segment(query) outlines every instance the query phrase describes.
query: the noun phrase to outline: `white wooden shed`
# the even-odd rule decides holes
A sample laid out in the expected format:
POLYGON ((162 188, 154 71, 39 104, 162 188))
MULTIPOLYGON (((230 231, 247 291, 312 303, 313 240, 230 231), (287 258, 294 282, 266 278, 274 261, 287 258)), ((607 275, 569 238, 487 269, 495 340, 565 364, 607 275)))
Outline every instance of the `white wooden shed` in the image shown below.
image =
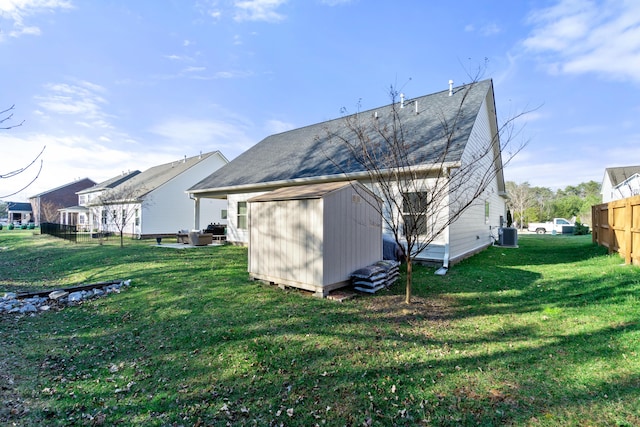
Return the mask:
POLYGON ((318 296, 326 297, 330 291, 348 285, 351 272, 382 260, 382 220, 379 209, 375 207, 381 201, 360 183, 343 181, 283 188, 249 199, 249 251, 248 270, 252 278, 286 286, 312 291, 318 296))

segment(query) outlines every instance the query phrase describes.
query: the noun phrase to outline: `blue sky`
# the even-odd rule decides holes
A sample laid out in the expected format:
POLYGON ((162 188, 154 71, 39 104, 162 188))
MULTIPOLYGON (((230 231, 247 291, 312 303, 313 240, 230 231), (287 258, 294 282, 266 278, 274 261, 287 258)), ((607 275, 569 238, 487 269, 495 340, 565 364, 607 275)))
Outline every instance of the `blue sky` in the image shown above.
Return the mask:
MULTIPOLYGON (((33 187, 7 200, 21 201, 32 195, 86 176, 99 183, 124 171, 145 168, 218 149, 230 160, 268 135, 338 117, 342 107, 352 111, 389 104, 389 86, 400 88, 410 98, 447 89, 450 78, 458 85, 469 82, 479 69, 494 82, 499 122, 527 109, 538 108, 517 122, 528 145, 506 168, 505 179, 555 189, 591 180, 601 181, 606 167, 640 164, 640 2, 633 0, 454 0, 447 2, 423 1, 329 0, 0 0, 0 110, 15 104, 13 119, 2 125, 25 123, 20 127, 0 131, 0 175, 24 166, 45 146, 43 171, 33 187)), ((7 194, 32 178, 32 168, 19 177, 0 180, 0 195, 7 194)))

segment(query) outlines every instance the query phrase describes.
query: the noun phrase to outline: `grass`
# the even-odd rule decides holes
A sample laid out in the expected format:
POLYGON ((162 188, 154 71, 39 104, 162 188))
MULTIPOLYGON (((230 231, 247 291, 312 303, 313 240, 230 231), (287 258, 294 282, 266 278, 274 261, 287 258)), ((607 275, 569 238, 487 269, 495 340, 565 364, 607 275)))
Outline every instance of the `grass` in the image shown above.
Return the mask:
POLYGON ((249 280, 246 271, 246 249, 231 246, 178 250, 155 247, 151 241, 128 241, 122 250, 116 243, 100 246, 78 245, 24 231, 0 231, 0 292, 130 278, 133 286, 123 292, 60 311, 22 317, 0 315, 0 421, 22 425, 118 425, 137 426, 248 425, 322 426, 399 425, 640 426, 640 275, 637 267, 623 265, 619 257, 591 244, 590 236, 520 236, 518 249, 493 247, 453 267, 446 276, 435 276, 432 268, 416 267, 413 305, 402 304, 404 287, 401 281, 388 291, 339 303, 249 280))

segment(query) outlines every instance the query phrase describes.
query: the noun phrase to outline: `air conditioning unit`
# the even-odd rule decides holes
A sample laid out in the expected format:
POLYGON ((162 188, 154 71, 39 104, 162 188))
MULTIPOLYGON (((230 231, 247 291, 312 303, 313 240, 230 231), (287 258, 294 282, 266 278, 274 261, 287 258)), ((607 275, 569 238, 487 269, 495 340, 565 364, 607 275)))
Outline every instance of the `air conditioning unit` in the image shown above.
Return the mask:
POLYGON ((517 228, 508 227, 504 228, 499 228, 499 245, 504 246, 517 247, 517 228))

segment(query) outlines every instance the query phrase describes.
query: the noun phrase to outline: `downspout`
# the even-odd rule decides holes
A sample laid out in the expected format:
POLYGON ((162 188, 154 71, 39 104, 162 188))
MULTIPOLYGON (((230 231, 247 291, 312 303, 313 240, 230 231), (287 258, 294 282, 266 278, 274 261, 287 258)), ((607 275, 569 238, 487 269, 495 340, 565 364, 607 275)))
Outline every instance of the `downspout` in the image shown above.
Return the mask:
POLYGON ((447 226, 443 233, 445 240, 444 252, 443 259, 443 266, 437 270, 434 274, 444 276, 448 272, 450 256, 449 233, 449 226, 447 226))
MULTIPOLYGON (((443 266, 437 270, 434 274, 444 276, 448 272, 450 256, 450 234, 449 232, 450 228, 450 224, 446 226, 444 232, 443 230, 443 235, 445 242, 443 258, 443 266)), ((449 180, 450 176, 450 168, 445 168, 445 175, 449 180)), ((452 81, 450 81, 450 85, 452 85, 452 81)))

